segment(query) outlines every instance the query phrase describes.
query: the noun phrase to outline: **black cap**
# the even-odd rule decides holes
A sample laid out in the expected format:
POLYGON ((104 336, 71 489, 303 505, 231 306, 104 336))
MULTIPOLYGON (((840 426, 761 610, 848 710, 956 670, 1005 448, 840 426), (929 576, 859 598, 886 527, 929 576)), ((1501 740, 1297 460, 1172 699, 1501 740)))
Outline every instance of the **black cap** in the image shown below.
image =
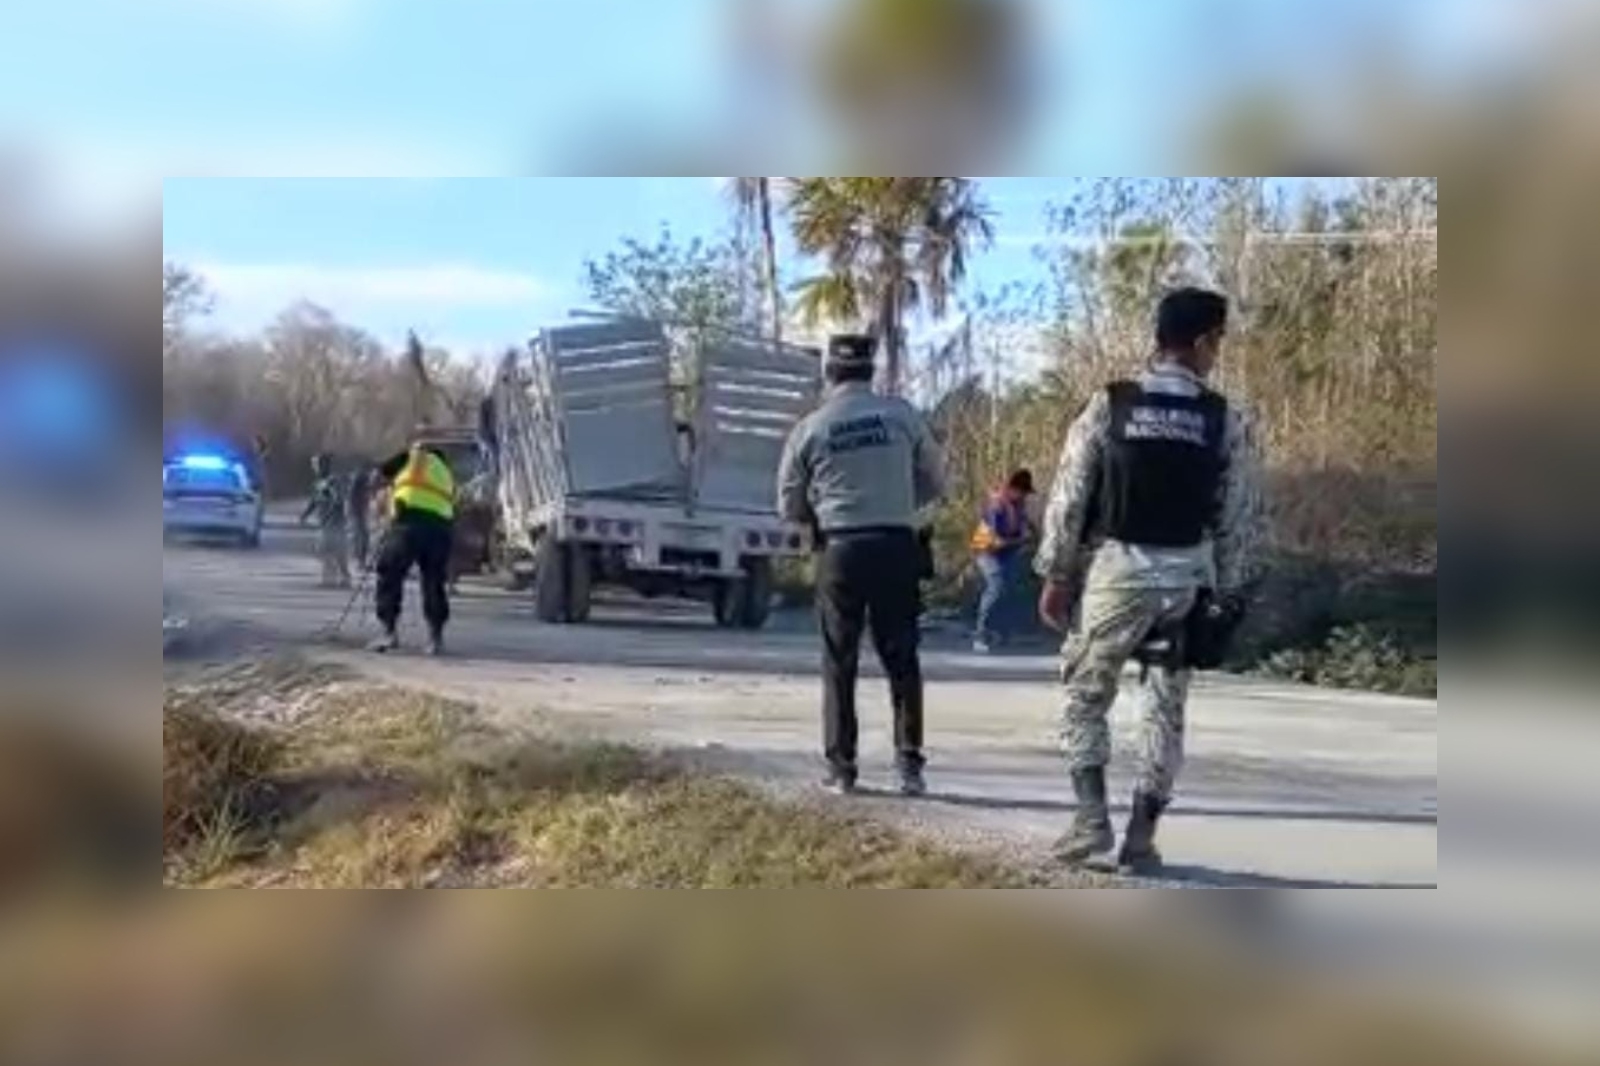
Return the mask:
POLYGON ((843 367, 870 367, 873 363, 877 345, 876 338, 869 335, 853 334, 836 334, 830 338, 827 350, 827 363, 843 367))

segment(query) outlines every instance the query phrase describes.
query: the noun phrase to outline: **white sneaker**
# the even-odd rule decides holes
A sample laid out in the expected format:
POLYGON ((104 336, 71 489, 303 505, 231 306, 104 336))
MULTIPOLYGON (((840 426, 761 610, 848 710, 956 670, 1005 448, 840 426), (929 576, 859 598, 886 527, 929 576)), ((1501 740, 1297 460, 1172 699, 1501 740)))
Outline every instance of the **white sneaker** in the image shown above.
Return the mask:
POLYGON ((974 652, 983 655, 987 655, 991 653, 992 649, 990 644, 986 641, 982 639, 975 639, 972 646, 974 652))

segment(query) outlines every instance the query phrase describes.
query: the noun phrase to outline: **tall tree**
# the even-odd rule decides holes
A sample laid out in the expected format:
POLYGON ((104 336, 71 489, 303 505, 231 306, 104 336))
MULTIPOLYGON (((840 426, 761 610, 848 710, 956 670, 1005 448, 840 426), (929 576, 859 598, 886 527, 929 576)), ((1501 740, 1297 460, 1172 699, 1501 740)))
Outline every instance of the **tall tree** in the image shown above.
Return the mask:
POLYGON ((783 313, 782 296, 778 278, 776 235, 774 225, 773 179, 766 177, 735 177, 732 188, 742 227, 758 227, 762 242, 762 259, 763 283, 768 304, 769 327, 775 344, 781 344, 783 331, 783 313))
POLYGON ((189 268, 173 261, 163 263, 163 329, 164 351, 170 354, 173 342, 192 318, 209 312, 214 300, 203 278, 189 268))
POLYGON ((601 307, 620 314, 657 319, 696 331, 740 329, 751 325, 754 309, 746 305, 746 292, 740 287, 740 263, 736 248, 728 242, 708 243, 696 237, 683 243, 664 225, 653 244, 628 237, 619 249, 584 264, 583 284, 590 299, 601 307))
POLYGON ((859 178, 794 178, 787 206, 800 251, 823 258, 828 271, 800 283, 800 308, 809 321, 836 318, 859 320, 870 317, 871 328, 885 350, 883 385, 890 394, 898 392, 902 384, 905 351, 905 317, 923 307, 936 317, 944 316, 953 293, 965 277, 969 253, 975 244, 986 244, 993 239, 992 216, 972 179, 947 177, 859 178))

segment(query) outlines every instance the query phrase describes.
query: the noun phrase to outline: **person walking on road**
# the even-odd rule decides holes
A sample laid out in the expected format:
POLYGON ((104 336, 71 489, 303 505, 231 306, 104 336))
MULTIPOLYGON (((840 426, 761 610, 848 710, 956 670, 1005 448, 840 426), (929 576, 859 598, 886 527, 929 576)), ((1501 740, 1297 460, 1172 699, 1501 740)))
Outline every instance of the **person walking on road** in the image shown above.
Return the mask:
POLYGON ((1029 537, 1030 525, 1026 509, 1028 500, 1035 493, 1031 470, 1021 469, 1012 473, 1005 484, 993 491, 969 543, 984 585, 978 608, 973 647, 976 652, 985 655, 1008 638, 1012 601, 1021 576, 1022 550, 1029 537))
MULTIPOLYGON (((1156 327, 1157 355, 1139 380, 1115 382, 1094 396, 1067 435, 1046 513, 1035 568, 1045 582, 1038 610, 1045 623, 1065 630, 1081 562, 1087 562, 1078 626, 1064 644, 1063 747, 1077 801, 1075 820, 1056 846, 1059 859, 1079 864, 1116 847, 1108 811, 1105 773, 1112 749, 1108 719, 1124 665, 1154 633, 1181 634, 1198 600, 1212 596, 1237 605, 1255 564, 1262 532, 1257 460, 1246 419, 1206 382, 1220 355, 1228 320, 1228 300, 1216 292, 1187 288, 1169 293, 1158 305, 1156 327)), ((1131 873, 1149 874, 1162 865, 1155 841, 1158 820, 1169 803, 1184 755, 1185 710, 1191 673, 1178 638, 1177 653, 1148 666, 1142 690, 1138 773, 1118 864, 1131 873)))
POLYGON ((927 422, 908 402, 872 392, 876 341, 868 336, 840 335, 830 338, 824 368, 828 386, 821 406, 796 426, 784 449, 778 476, 779 511, 787 520, 810 525, 818 535, 817 596, 823 643, 824 743, 828 787, 842 793, 853 791, 857 781, 858 726, 856 696, 860 642, 867 624, 889 682, 894 718, 896 759, 902 793, 923 794, 923 690, 918 647, 918 619, 923 562, 917 538, 917 513, 944 496, 943 461, 927 422))
POLYGON ((375 476, 374 470, 363 462, 350 476, 346 501, 349 525, 351 555, 358 568, 365 569, 370 563, 370 513, 372 498, 372 482, 375 476))
POLYGON ((350 588, 351 580, 347 554, 347 532, 344 494, 339 479, 332 473, 331 462, 327 455, 320 454, 312 458, 312 467, 315 478, 310 499, 300 517, 301 526, 315 517, 317 528, 317 553, 321 568, 320 586, 326 588, 350 588))
POLYGON ((379 476, 389 483, 391 518, 376 557, 375 612, 383 632, 370 647, 382 653, 399 648, 397 628, 402 609, 404 584, 413 565, 419 569, 423 612, 429 632, 427 650, 430 655, 442 655, 444 630, 449 618, 448 584, 455 509, 454 477, 442 453, 418 445, 387 460, 378 469, 379 476))

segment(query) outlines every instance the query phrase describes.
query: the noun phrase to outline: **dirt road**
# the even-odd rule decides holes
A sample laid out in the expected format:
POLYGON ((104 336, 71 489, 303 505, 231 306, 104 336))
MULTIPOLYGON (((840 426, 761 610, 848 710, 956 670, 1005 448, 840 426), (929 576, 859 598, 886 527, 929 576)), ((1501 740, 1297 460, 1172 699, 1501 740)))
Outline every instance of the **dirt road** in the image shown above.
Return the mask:
MULTIPOLYGON (((781 793, 806 792, 817 777, 818 655, 809 616, 781 614, 768 631, 756 634, 715 629, 705 607, 620 600, 596 605, 595 622, 577 628, 538 624, 527 597, 469 584, 456 599, 449 660, 435 661, 407 654, 379 659, 355 650, 372 631, 369 603, 359 602, 337 643, 322 636, 344 606, 349 594, 318 590, 310 534, 273 522, 259 552, 182 545, 164 550, 164 585, 171 602, 193 619, 182 639, 201 655, 208 646, 301 647, 404 682, 481 702, 510 721, 691 751, 711 767, 756 780, 781 793)), ((1437 875, 1437 702, 1323 691, 1219 676, 1199 680, 1190 711, 1190 758, 1162 842, 1175 879, 1195 885, 1269 887, 1434 886, 1437 875)), ((896 825, 1039 860, 1071 816, 1071 793, 1054 744, 1058 698, 1053 655, 982 658, 967 652, 958 634, 931 635, 926 656, 931 797, 918 803, 872 792, 849 802, 896 825)), ((890 784, 887 694, 871 672, 863 691, 863 778, 868 788, 890 784)), ((1127 697, 1116 709, 1118 755, 1113 784, 1123 794, 1133 719, 1127 697)), ((422 644, 413 585, 403 634, 413 649, 422 644)))

